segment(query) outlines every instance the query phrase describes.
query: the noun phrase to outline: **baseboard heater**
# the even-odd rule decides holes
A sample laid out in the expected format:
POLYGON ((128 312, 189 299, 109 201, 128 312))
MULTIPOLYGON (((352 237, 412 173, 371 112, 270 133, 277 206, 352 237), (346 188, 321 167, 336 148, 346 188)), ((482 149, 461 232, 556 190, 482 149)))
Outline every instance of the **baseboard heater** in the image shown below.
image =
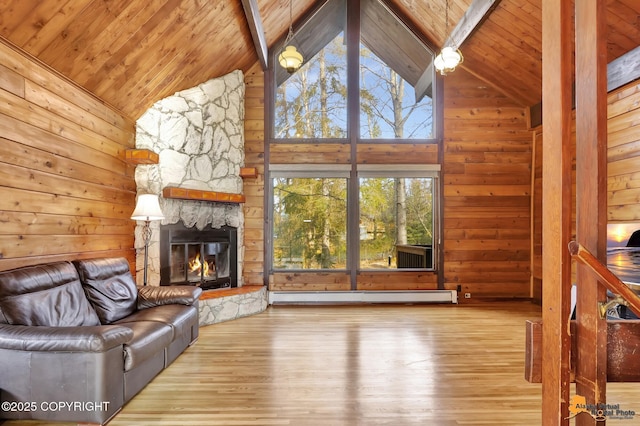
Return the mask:
POLYGON ((304 291, 269 291, 269 304, 287 303, 294 304, 299 304, 308 303, 308 304, 355 303, 457 303, 457 292, 454 290, 424 290, 422 291, 320 291, 316 292, 304 291))

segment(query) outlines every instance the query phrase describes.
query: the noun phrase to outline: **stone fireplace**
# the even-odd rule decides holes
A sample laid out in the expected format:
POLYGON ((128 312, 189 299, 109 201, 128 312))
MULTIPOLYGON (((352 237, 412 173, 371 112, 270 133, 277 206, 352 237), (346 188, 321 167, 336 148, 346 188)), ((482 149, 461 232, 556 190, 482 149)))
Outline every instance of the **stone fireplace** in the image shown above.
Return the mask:
MULTIPOLYGON (((242 275, 244 228, 243 206, 237 202, 221 202, 205 196, 196 199, 172 196, 175 192, 185 190, 208 194, 243 194, 243 184, 240 171, 244 164, 244 79, 241 71, 233 72, 159 101, 136 121, 136 149, 148 149, 158 154, 158 164, 141 164, 136 166, 135 177, 138 193, 158 194, 165 219, 160 222, 152 222, 152 237, 149 248, 148 285, 182 284, 214 288, 242 286, 242 275), (201 267, 198 273, 189 271, 189 263, 199 252, 201 267), (218 235, 231 229, 233 236, 223 241, 218 235), (165 243, 164 238, 171 238, 172 233, 177 237, 176 241, 165 243), (167 273, 167 263, 176 265, 174 271, 167 273), (204 275, 204 268, 208 268, 207 275, 204 275)), ((136 258, 138 282, 142 281, 144 247, 141 224, 137 224, 135 236, 136 258)))

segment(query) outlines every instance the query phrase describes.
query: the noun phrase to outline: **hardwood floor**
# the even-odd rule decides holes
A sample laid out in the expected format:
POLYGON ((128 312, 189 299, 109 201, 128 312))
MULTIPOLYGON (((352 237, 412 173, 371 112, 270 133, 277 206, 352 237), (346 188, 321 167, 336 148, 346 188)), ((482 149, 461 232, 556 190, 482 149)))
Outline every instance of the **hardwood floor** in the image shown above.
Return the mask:
MULTIPOLYGON (((297 425, 438 425, 540 425, 541 385, 524 381, 525 319, 540 318, 540 307, 522 301, 492 304, 467 305, 274 306, 261 314, 201 328, 199 340, 140 393, 110 422, 108 426, 130 426, 297 425)), ((608 384, 609 401, 640 413, 640 384, 608 384)), ((6 421, 3 426, 39 426, 51 423, 6 421)), ((607 424, 632 425, 640 419, 640 414, 633 420, 609 420, 607 424)))

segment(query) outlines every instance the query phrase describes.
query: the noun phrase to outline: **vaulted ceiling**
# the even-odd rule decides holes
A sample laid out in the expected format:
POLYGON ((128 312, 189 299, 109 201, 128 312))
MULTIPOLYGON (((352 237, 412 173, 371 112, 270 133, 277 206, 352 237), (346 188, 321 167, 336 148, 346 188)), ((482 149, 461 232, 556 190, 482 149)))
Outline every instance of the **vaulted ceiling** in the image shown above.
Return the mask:
MULTIPOLYGON (((59 72, 135 120, 155 102, 174 93, 237 69, 248 72, 259 60, 241 0, 0 0, 0 36, 59 72)), ((501 0, 491 13, 461 46, 465 59, 462 67, 479 78, 484 84, 495 87, 519 105, 530 106, 540 102, 542 95, 541 47, 542 41, 541 0, 501 0)), ((608 0, 608 60, 612 61, 640 45, 640 2, 636 0, 608 0)), ((448 35, 445 20, 445 0, 388 0, 389 4, 437 47, 442 46, 448 35)), ((270 46, 286 35, 289 23, 289 0, 255 0, 256 9, 262 22, 266 44, 270 46)), ((453 29, 471 4, 473 0, 450 0, 449 31, 453 29)), ((292 0, 294 23, 319 3, 315 0, 292 0)))

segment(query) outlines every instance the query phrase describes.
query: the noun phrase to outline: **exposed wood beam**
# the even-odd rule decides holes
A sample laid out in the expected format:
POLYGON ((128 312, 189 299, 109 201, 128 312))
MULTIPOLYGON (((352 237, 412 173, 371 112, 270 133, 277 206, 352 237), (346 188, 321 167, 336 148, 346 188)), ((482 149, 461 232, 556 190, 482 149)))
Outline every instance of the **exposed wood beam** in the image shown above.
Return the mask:
MULTIPOLYGON (((473 0, 473 1, 454 29, 452 30, 443 46, 454 46, 458 47, 479 27, 480 23, 484 21, 495 8, 499 4, 500 0, 473 0)), ((431 95, 432 86, 433 82, 431 80, 433 74, 431 65, 425 71, 419 80, 415 87, 416 99, 418 103, 426 94, 431 95)))
POLYGON ((611 91, 623 86, 639 78, 640 78, 640 45, 634 49, 609 63, 607 67, 607 90, 611 91))
MULTIPOLYGON (((640 78, 640 46, 637 47, 618 58, 610 62, 607 67, 607 91, 610 92, 640 78)), ((529 107, 531 120, 531 127, 533 128, 542 124, 542 103, 537 104, 529 107)))
MULTIPOLYGON (((601 264, 606 264, 607 210, 607 14, 605 2, 591 1, 575 1, 575 41, 576 163, 576 240, 596 256, 601 264)), ((576 269, 577 296, 576 311, 576 344, 570 352, 576 353, 576 366, 575 370, 576 394, 585 397, 588 404, 606 404, 607 360, 607 321, 600 317, 598 303, 607 299, 605 288, 585 264, 579 262, 576 269)), ((575 426, 594 426, 597 422, 590 416, 577 416, 575 426)))
POLYGON ((255 47, 255 49, 263 71, 267 69, 268 65, 267 56, 268 49, 262 21, 257 4, 257 0, 241 0, 245 13, 246 18, 255 47))
POLYGON ((421 101, 426 94, 430 97, 433 97, 432 91, 433 87, 433 83, 432 78, 433 74, 433 65, 434 64, 430 63, 417 82, 414 87, 416 104, 421 101))
POLYGON ((458 47, 472 34, 497 6, 500 2, 500 0, 473 0, 472 4, 469 7, 449 36, 445 42, 445 46, 454 45, 458 47))
POLYGON ((542 245, 542 277, 543 281, 542 302, 543 339, 542 352, 542 425, 547 426, 568 426, 570 383, 570 339, 569 326, 571 291, 571 261, 568 246, 571 232, 572 198, 572 161, 573 155, 571 135, 572 121, 572 87, 573 71, 572 2, 553 0, 542 0, 542 39, 543 113, 545 118, 543 124, 543 155, 542 168, 543 182, 542 245))

